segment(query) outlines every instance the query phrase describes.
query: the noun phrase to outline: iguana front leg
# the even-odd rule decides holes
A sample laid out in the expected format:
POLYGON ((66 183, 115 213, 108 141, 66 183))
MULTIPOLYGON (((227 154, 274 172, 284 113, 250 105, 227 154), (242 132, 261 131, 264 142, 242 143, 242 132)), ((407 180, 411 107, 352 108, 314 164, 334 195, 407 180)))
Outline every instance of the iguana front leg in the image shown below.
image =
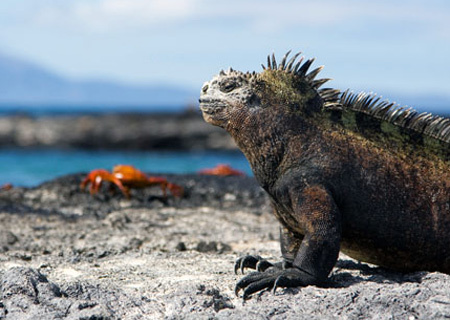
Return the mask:
MULTIPOLYGON (((298 224, 300 229, 304 231, 305 235, 298 250, 294 244, 291 251, 282 245, 283 254, 288 262, 291 255, 293 259, 291 266, 285 264, 285 268, 275 267, 268 267, 262 272, 253 272, 241 279, 237 284, 235 290, 236 294, 243 290, 243 298, 247 299, 251 294, 267 288, 288 287, 306 286, 313 284, 319 284, 325 280, 336 262, 339 252, 341 228, 341 218, 337 207, 331 195, 323 188, 319 186, 310 186, 295 195, 295 189, 289 191, 292 207, 292 214, 298 224)), ((297 243, 300 239, 291 239, 293 234, 285 233, 288 245, 297 243)))

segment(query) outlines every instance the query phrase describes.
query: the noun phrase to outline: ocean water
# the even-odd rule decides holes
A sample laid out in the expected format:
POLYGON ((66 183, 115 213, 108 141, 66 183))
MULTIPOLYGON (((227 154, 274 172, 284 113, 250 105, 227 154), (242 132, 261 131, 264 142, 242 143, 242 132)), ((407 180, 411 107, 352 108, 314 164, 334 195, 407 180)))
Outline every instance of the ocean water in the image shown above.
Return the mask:
POLYGON ((130 164, 147 173, 153 174, 164 173, 194 173, 201 169, 213 167, 220 163, 228 164, 237 169, 251 175, 251 171, 246 159, 241 153, 235 152, 166 152, 140 151, 136 152, 120 151, 96 151, 74 150, 39 150, 17 149, 0 149, 0 186, 6 183, 11 183, 15 186, 25 186, 29 187, 36 186, 43 182, 69 173, 86 172, 100 168, 111 170, 114 165, 121 164, 130 164))

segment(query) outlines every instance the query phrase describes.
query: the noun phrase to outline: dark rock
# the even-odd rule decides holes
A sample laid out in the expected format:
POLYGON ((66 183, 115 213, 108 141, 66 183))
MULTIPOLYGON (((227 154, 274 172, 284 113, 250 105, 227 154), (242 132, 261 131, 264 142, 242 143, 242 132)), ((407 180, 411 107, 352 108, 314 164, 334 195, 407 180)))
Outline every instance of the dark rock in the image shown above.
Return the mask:
POLYGON ((31 117, 26 115, 0 116, 0 146, 7 147, 29 147, 93 149, 154 150, 235 150, 236 146, 229 136, 224 131, 206 124, 198 112, 189 112, 182 114, 103 114, 31 117))
POLYGON ((227 251, 231 251, 231 247, 225 243, 213 241, 200 241, 197 245, 195 249, 199 252, 204 252, 202 253, 209 252, 222 253, 227 251))
POLYGON ((0 252, 4 252, 8 251, 10 247, 18 242, 18 239, 16 235, 10 231, 7 231, 0 233, 0 252))
POLYGON ((18 238, 11 232, 7 232, 3 235, 5 236, 5 240, 6 244, 11 245, 15 244, 18 240, 18 238))
POLYGON ((1 285, 1 295, 3 303, 3 307, 8 318, 17 320, 24 319, 57 319, 70 318, 70 314, 75 312, 79 318, 92 319, 111 319, 110 315, 105 308, 95 308, 98 303, 89 301, 72 301, 61 290, 56 284, 49 282, 45 276, 38 271, 30 268, 12 268, 3 274, 1 285))
POLYGON ((176 250, 181 251, 186 251, 187 249, 187 248, 184 242, 179 242, 176 246, 176 250))
POLYGON ((210 299, 204 301, 203 304, 204 307, 208 308, 212 306, 215 312, 216 311, 217 312, 223 309, 234 309, 234 305, 231 303, 231 299, 227 296, 226 295, 222 295, 218 289, 216 288, 208 289, 207 290, 205 286, 199 286, 198 289, 199 289, 198 294, 203 294, 210 297, 210 299))
MULTIPOLYGON (((167 207, 188 208, 204 206, 234 210, 244 207, 249 208, 257 214, 261 214, 261 207, 268 204, 267 196, 252 177, 227 177, 205 176, 192 174, 182 175, 167 174, 159 175, 166 178, 171 182, 181 185, 185 190, 184 196, 180 199, 169 195, 166 200, 158 188, 131 189, 131 199, 127 199, 117 189, 112 194, 109 190, 109 184, 105 183, 99 193, 93 196, 87 191, 81 190, 79 186, 85 175, 85 173, 64 176, 48 182, 34 188, 14 188, 0 193, 0 210, 6 212, 27 212, 60 214, 69 218, 84 215, 93 215, 99 217, 105 217, 108 213, 125 208, 158 208, 167 207)), ((121 217, 111 222, 113 227, 122 227, 127 223, 127 217, 121 217)))

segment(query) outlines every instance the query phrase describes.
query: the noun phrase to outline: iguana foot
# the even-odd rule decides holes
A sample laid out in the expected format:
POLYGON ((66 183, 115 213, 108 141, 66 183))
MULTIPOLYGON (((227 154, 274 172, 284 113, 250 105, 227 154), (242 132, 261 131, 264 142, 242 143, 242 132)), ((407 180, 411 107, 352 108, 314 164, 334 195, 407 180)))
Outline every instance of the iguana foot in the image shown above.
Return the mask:
POLYGON ((264 272, 266 270, 271 267, 274 267, 274 264, 271 263, 265 259, 257 255, 248 255, 241 257, 236 260, 234 268, 235 274, 237 274, 239 269, 243 275, 244 273, 244 269, 247 268, 255 269, 260 272, 264 272))
POLYGON ((244 273, 244 269, 247 268, 255 269, 259 272, 263 272, 270 268, 274 268, 280 270, 292 267, 291 263, 285 260, 276 263, 272 263, 258 255, 248 255, 241 257, 236 260, 234 268, 235 274, 237 274, 239 269, 243 275, 244 273))
POLYGON ((278 287, 293 287, 304 286, 316 283, 315 279, 311 274, 294 267, 282 270, 277 268, 271 268, 264 272, 253 272, 244 277, 236 284, 235 291, 236 296, 239 296, 240 290, 243 290, 243 299, 245 300, 249 299, 252 294, 265 289, 272 289, 274 293, 278 287))

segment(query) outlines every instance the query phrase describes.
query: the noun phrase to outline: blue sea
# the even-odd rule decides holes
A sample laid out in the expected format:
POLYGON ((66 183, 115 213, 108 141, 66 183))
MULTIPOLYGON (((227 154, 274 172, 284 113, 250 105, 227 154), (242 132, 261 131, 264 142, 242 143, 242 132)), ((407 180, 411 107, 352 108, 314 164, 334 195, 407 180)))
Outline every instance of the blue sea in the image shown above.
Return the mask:
POLYGON ((158 175, 162 173, 194 173, 204 168, 211 168, 220 163, 228 164, 237 169, 251 175, 251 171, 246 159, 241 153, 235 152, 165 152, 141 151, 137 152, 121 151, 96 151, 74 150, 63 151, 59 150, 0 149, 0 186, 6 183, 11 183, 15 186, 25 186, 29 187, 36 186, 43 182, 69 173, 86 172, 100 168, 111 170, 114 165, 121 164, 130 164, 147 173, 158 175))

